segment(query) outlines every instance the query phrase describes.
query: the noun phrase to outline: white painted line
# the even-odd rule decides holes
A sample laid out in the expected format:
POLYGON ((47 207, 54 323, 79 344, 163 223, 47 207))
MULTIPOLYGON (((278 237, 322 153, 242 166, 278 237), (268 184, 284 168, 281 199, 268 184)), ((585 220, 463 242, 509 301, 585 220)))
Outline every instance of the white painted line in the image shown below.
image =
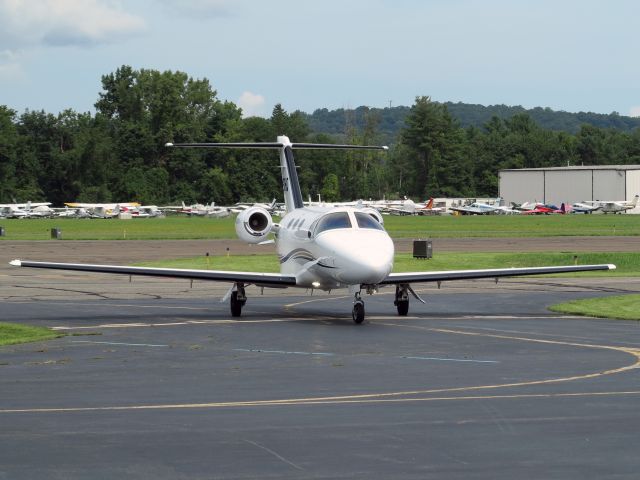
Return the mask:
POLYGON ((478 360, 466 359, 444 358, 432 357, 410 356, 398 357, 400 358, 418 360, 442 361, 460 362, 481 363, 500 363, 499 361, 491 360, 478 360))
POLYGON ((247 349, 238 348, 232 350, 237 351, 247 352, 264 353, 287 354, 300 355, 308 355, 329 356, 334 356, 334 353, 320 352, 309 352, 291 351, 273 350, 247 349))
MULTIPOLYGON (((237 348, 232 351, 273 354, 296 355, 302 355, 333 356, 340 355, 335 353, 323 352, 309 352, 295 351, 273 350, 255 349, 237 348)), ((420 356, 394 356, 390 358, 414 360, 448 361, 455 362, 482 363, 500 363, 499 361, 491 360, 456 359, 454 358, 426 357, 420 356)), ((355 355, 359 357, 364 355, 355 355)))
POLYGON ((113 342, 87 341, 77 340, 73 340, 72 343, 78 343, 99 344, 112 345, 135 346, 158 347, 169 347, 169 345, 151 344, 137 344, 133 343, 113 342))

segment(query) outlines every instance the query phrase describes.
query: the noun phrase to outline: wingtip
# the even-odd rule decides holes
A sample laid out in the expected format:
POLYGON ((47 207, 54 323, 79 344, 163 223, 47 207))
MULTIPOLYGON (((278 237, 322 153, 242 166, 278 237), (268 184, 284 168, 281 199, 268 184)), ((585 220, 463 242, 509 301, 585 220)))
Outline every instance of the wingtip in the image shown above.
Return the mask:
POLYGON ((174 145, 174 144, 170 142, 168 142, 163 146, 168 147, 173 147, 174 145))
POLYGON ((617 268, 615 264, 609 264, 607 265, 609 270, 616 270, 616 268, 617 268))
POLYGON ((9 262, 10 265, 20 267, 21 265, 21 260, 17 259, 16 259, 9 262))

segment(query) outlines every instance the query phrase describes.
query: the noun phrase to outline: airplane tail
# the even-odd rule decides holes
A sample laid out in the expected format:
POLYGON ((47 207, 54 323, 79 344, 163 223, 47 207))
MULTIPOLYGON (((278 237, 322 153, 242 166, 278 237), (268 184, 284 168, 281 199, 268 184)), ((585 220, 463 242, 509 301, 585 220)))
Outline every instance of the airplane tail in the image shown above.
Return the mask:
POLYGON ((636 208, 636 207, 638 204, 639 199, 639 195, 635 195, 634 199, 632 200, 631 205, 632 208, 636 208))
POLYGON ((561 205, 560 209, 562 214, 565 214, 566 212, 566 207, 564 202, 562 202, 561 205))
POLYGON ((244 148, 267 149, 277 149, 280 153, 280 163, 285 206, 287 212, 304 207, 304 204, 299 183, 295 162, 293 154, 293 149, 346 149, 369 150, 389 150, 386 146, 335 145, 331 144, 291 143, 288 137, 283 135, 277 137, 277 141, 273 143, 185 143, 178 144, 170 143, 166 143, 165 147, 190 148, 244 148))
POLYGON ((433 198, 430 198, 425 208, 428 209, 432 209, 433 207, 434 202, 433 198))

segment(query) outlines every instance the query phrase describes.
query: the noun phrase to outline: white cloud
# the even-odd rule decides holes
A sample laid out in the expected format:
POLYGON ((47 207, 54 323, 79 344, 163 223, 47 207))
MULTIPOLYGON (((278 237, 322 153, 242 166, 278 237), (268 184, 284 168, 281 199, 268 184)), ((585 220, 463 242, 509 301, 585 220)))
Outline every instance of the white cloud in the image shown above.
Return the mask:
POLYGON ((123 11, 117 4, 109 0, 0 0, 0 45, 13 50, 41 44, 48 45, 91 45, 103 43, 111 43, 144 30, 146 25, 143 19, 123 11))
POLYGON ((255 116, 265 116, 264 110, 265 104, 265 99, 262 95, 253 93, 248 91, 244 91, 241 95, 237 102, 238 106, 242 109, 244 118, 255 116))
POLYGON ((206 18, 228 16, 231 12, 234 5, 233 0, 156 0, 160 3, 166 6, 179 15, 197 18, 206 18))
POLYGON ((635 106, 630 108, 629 116, 634 117, 640 117, 640 106, 635 106))

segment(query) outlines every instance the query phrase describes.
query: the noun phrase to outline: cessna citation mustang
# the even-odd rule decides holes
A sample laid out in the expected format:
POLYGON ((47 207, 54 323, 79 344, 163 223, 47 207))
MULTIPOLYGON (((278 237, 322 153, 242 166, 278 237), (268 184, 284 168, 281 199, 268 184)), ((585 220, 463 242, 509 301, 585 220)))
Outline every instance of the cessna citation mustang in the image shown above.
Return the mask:
POLYGON ((361 292, 373 294, 382 286, 395 285, 394 304, 399 315, 408 315, 410 295, 424 303, 411 287, 412 283, 570 272, 615 269, 614 265, 594 265, 399 273, 392 273, 394 257, 394 244, 383 226, 383 218, 375 208, 343 206, 338 207, 304 206, 293 156, 293 149, 372 149, 387 150, 388 147, 291 143, 288 137, 280 135, 275 143, 209 143, 167 144, 167 147, 196 148, 241 148, 274 149, 279 150, 286 213, 279 224, 273 223, 270 213, 262 206, 253 206, 239 213, 234 226, 240 239, 253 244, 267 243, 268 234, 274 235, 281 266, 280 274, 252 272, 240 272, 41 262, 15 260, 10 263, 15 266, 95 272, 184 278, 228 282, 233 284, 222 301, 230 300, 231 315, 238 318, 247 300, 245 287, 249 285, 278 288, 295 287, 328 291, 339 288, 347 288, 354 296, 352 316, 355 323, 362 323, 365 317, 365 310, 361 292))

